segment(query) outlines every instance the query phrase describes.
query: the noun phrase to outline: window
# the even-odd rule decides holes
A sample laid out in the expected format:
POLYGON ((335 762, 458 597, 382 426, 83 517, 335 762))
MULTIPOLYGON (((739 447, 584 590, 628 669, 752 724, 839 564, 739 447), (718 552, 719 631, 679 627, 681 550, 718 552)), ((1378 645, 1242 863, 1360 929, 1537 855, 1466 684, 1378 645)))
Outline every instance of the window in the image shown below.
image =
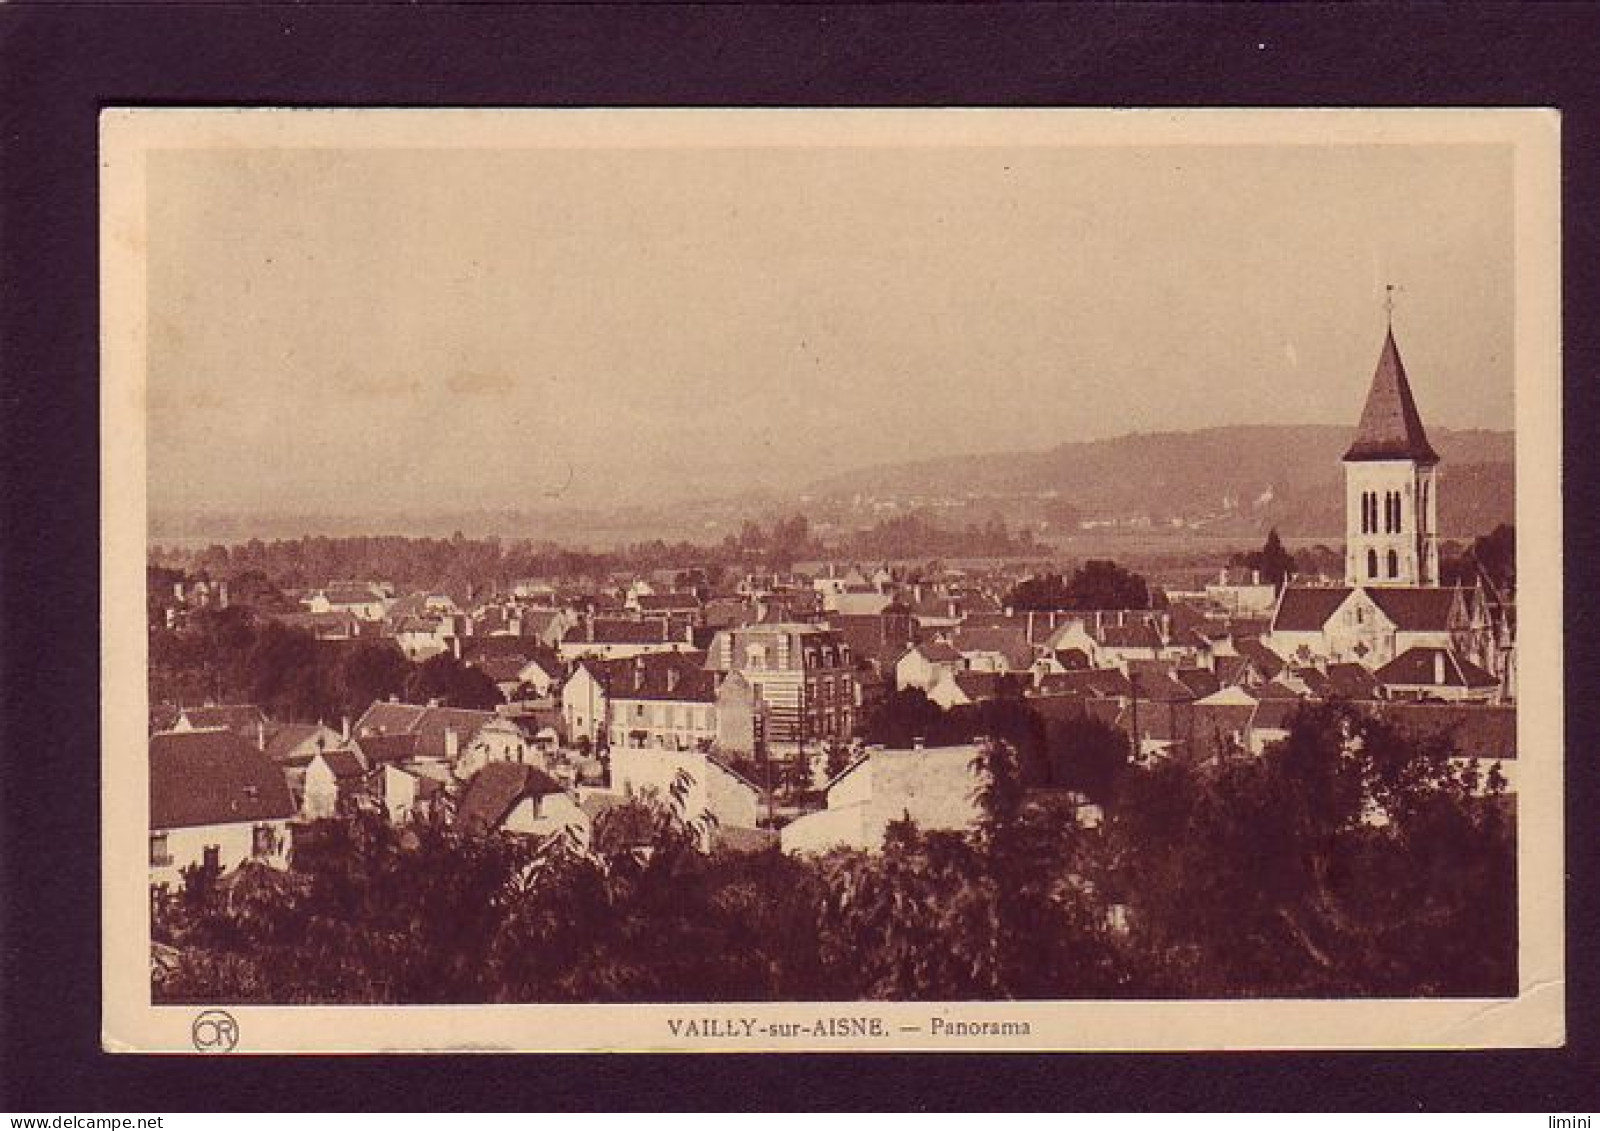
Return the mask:
POLYGON ((164 832, 152 832, 150 836, 150 866, 166 866, 174 863, 170 850, 168 834, 164 832))
POLYGON ((1398 556, 1396 551, 1392 549, 1388 551, 1387 560, 1387 576, 1392 579, 1398 577, 1398 556))
POLYGON ((1378 557, 1375 549, 1369 549, 1367 555, 1367 573, 1369 578, 1376 578, 1378 575, 1378 557))
POLYGON ((275 829, 271 825, 265 824, 255 825, 252 834, 252 857, 259 857, 273 855, 277 847, 277 837, 275 829))
POLYGON ((1402 532, 1402 494, 1397 490, 1394 494, 1394 532, 1398 533, 1402 532))
POLYGON ((220 871, 220 845, 206 845, 203 851, 203 867, 209 871, 220 871))

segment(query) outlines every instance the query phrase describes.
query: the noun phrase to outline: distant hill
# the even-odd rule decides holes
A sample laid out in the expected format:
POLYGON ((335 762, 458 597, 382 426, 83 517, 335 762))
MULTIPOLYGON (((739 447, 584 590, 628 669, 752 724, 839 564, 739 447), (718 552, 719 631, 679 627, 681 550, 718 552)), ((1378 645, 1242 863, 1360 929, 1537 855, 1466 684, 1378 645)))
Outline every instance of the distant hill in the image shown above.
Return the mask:
MULTIPOLYGON (((1350 440, 1350 428, 1341 426, 1234 426, 1187 432, 1136 434, 1106 440, 1065 444, 1043 451, 943 457, 863 469, 831 476, 812 484, 807 493, 820 498, 893 498, 912 502, 980 496, 1017 498, 1053 492, 1084 519, 1114 521, 1144 516, 1159 524, 1175 520, 1240 531, 1276 525, 1285 536, 1341 536, 1344 528, 1342 455, 1350 440)), ((1441 526, 1444 537, 1467 538, 1514 519, 1513 433, 1487 430, 1438 431, 1429 434, 1441 457, 1441 526)))

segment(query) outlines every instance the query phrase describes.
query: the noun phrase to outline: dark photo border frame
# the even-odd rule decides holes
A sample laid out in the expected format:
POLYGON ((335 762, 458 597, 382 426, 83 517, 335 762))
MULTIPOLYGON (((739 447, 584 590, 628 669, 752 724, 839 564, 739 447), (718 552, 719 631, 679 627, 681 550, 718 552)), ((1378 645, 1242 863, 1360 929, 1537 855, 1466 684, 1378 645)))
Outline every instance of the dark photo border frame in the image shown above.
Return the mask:
POLYGON ((1187 1110, 1591 1110, 1597 1105, 1595 852, 1600 766, 1586 740, 1600 725, 1593 697, 1597 620, 1585 565, 1596 560, 1595 385, 1600 376, 1600 80, 1600 7, 1575 4, 1246 4, 538 5, 17 4, 0 10, 0 454, 6 470, 0 505, 0 970, 0 1110, 54 1112, 291 1109, 310 1098, 321 1107, 378 1111, 398 1093, 408 1106, 446 1110, 594 1109, 1187 1110), (105 105, 484 106, 1554 106, 1562 111, 1567 616, 1568 1048, 1543 1051, 1249 1054, 488 1056, 160 1058, 100 1052, 99 443, 97 113, 105 105))

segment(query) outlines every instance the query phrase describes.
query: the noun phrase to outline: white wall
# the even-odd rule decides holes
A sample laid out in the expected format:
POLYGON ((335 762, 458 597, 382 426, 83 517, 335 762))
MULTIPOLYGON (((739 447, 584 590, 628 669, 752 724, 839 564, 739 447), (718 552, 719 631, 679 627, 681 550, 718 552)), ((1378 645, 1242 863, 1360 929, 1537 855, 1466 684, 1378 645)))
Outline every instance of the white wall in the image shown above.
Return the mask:
POLYGON ((564 792, 536 798, 525 798, 514 807, 502 826, 506 831, 541 837, 553 836, 570 830, 581 847, 588 845, 590 833, 590 820, 573 799, 564 792))
POLYGON ((882 839, 882 828, 869 828, 870 819, 868 803, 862 801, 847 806, 833 807, 803 816, 780 829, 780 846, 785 853, 796 854, 824 853, 835 848, 866 850, 878 847, 882 839))
POLYGON ((277 851, 260 861, 276 867, 286 867, 289 844, 288 822, 279 820, 204 826, 167 830, 167 850, 172 863, 159 865, 152 862, 150 866, 150 884, 166 884, 176 892, 183 884, 181 868, 202 864, 207 846, 214 845, 219 848, 219 862, 224 873, 251 859, 253 843, 253 831, 257 823, 273 826, 278 844, 277 851))
POLYGON ((673 782, 681 770, 692 780, 684 801, 684 817, 693 822, 709 811, 720 826, 754 828, 759 818, 761 805, 760 793, 696 752, 653 749, 612 748, 611 757, 612 791, 625 795, 655 791, 663 803, 669 802, 673 782))

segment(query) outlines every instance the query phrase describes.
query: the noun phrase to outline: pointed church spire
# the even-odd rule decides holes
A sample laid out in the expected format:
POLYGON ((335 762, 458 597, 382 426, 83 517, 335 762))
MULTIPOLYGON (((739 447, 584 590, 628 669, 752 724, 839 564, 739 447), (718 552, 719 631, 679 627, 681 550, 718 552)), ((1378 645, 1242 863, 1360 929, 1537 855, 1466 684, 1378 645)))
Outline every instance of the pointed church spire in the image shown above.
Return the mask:
POLYGON ((1424 464, 1436 464, 1440 459, 1429 443, 1395 342, 1392 325, 1392 288, 1386 303, 1391 320, 1353 443, 1344 456, 1344 461, 1411 460, 1424 464))

